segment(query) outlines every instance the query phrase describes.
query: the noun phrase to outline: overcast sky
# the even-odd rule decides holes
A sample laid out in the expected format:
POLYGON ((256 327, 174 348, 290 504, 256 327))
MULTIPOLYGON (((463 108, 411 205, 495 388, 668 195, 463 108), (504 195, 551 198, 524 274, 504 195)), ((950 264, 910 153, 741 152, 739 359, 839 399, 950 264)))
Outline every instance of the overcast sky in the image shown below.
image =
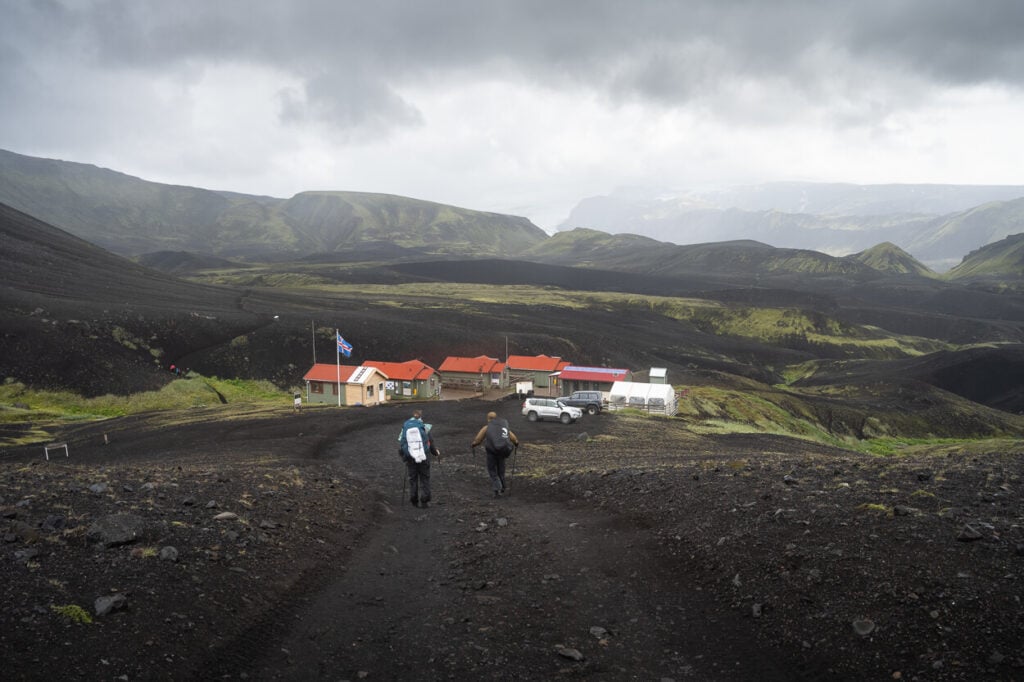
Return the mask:
POLYGON ((694 1, 592 0, 411 0, 399 1, 279 0, 0 0, 0 148, 24 154, 95 164, 150 180, 287 198, 303 190, 353 190, 390 193, 527 217, 551 231, 580 199, 628 187, 677 187, 795 180, 891 183, 1023 184, 1024 176, 1024 2, 1013 0, 694 1))

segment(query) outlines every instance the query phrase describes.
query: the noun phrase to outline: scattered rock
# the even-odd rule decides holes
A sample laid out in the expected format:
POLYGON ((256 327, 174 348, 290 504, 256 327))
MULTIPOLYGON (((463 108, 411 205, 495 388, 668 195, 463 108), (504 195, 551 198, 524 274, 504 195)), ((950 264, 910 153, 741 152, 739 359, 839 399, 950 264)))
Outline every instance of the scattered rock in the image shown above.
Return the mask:
POLYGON ((102 517, 94 522, 87 532, 87 539, 106 547, 112 547, 132 543, 144 535, 146 523, 142 517, 132 514, 114 514, 102 517))
POLYGON ((799 480, 792 476, 788 474, 784 476, 783 480, 786 485, 799 485, 799 480))
POLYGON ((165 546, 160 549, 158 557, 162 561, 168 561, 175 562, 178 560, 179 552, 174 546, 165 546))
POLYGON ((218 521, 237 520, 238 518, 237 514, 231 512, 222 512, 214 516, 213 519, 218 521))
POLYGON ((96 599, 94 606, 96 616, 105 616, 114 611, 122 609, 127 605, 127 596, 121 593, 108 596, 102 596, 96 599))
POLYGON ((590 634, 599 639, 603 639, 608 635, 608 631, 604 628, 599 626, 592 626, 589 630, 590 634))
POLYGON ((182 506, 188 507, 195 506, 196 502, 195 498, 190 496, 185 498, 181 501, 182 506))
POLYGON ((41 526, 41 529, 48 532, 56 532, 64 529, 66 525, 66 520, 64 516, 58 515, 48 515, 41 526))
POLYGON ((762 614, 762 605, 759 603, 754 603, 751 608, 752 616, 755 618, 760 618, 762 614))
POLYGON ((89 486, 89 491, 95 494, 100 494, 105 493, 108 489, 108 484, 104 482, 99 482, 101 483, 96 483, 89 486))
POLYGON ((853 629, 856 634, 863 637, 871 634, 875 630, 876 626, 872 620, 868 619, 860 619, 852 621, 852 625, 853 629))
POLYGON ((209 509, 213 509, 218 508, 218 503, 215 501, 211 500, 206 504, 206 508, 209 509))
POLYGON ((556 647, 556 652, 561 656, 577 662, 584 660, 584 656, 578 649, 561 646, 556 647))
POLYGON ((23 542, 28 543, 38 542, 41 538, 39 531, 28 524, 21 521, 16 521, 11 524, 9 529, 10 533, 14 535, 23 542))
POLYGON ((509 523, 507 518, 502 517, 497 519, 496 522, 499 527, 504 527, 508 526, 508 522, 509 523))
POLYGON ((970 542, 980 540, 983 538, 983 534, 978 530, 969 524, 965 524, 957 536, 957 540, 963 542, 970 542))
POLYGON ((14 552, 14 558, 17 562, 26 563, 38 556, 39 556, 39 550, 34 548, 30 548, 26 549, 20 550, 14 552))

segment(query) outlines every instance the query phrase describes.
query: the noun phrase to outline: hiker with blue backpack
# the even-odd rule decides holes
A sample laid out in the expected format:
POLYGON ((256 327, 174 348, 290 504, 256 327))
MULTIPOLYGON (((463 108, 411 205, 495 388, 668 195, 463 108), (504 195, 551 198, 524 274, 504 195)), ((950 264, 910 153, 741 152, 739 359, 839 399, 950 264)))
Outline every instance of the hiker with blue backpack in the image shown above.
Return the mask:
POLYGON ((410 500, 413 506, 428 507, 431 498, 430 479, 430 467, 429 454, 439 458, 441 454, 429 434, 429 426, 423 423, 421 410, 417 409, 403 425, 399 440, 399 454, 406 464, 410 491, 410 500))
POLYGON ((492 411, 487 414, 487 424, 481 428, 471 444, 472 449, 483 443, 486 454, 486 464, 495 499, 499 497, 506 492, 505 470, 505 460, 512 455, 519 442, 516 436, 510 429, 506 419, 498 417, 496 413, 492 411))

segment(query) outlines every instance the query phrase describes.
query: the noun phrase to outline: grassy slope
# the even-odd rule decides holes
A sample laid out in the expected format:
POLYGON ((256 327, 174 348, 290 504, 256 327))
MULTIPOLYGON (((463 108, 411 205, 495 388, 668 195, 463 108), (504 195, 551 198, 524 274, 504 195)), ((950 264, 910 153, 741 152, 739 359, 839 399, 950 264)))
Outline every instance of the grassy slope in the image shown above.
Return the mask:
POLYGON ((963 280, 981 277, 999 277, 1017 279, 1024 277, 1024 234, 1016 234, 972 252, 960 264, 947 273, 947 278, 951 280, 963 280))

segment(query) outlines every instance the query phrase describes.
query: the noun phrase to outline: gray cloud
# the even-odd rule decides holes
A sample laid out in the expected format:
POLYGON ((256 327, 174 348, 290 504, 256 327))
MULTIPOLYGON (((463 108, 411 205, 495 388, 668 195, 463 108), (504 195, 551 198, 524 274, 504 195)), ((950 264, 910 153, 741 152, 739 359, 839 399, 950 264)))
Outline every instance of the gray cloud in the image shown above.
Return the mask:
MULTIPOLYGON (((99 69, 157 71, 192 64, 235 62, 272 65, 304 81, 306 108, 350 126, 391 121, 395 125, 418 125, 415 103, 404 102, 394 88, 431 77, 494 77, 524 79, 549 88, 580 88, 618 101, 635 98, 669 106, 729 91, 736 82, 774 78, 795 90, 824 95, 849 72, 871 67, 882 82, 890 72, 940 84, 991 82, 1019 87, 1024 77, 1024 4, 1010 0, 965 3, 958 0, 904 0, 828 2, 628 2, 617 0, 486 2, 458 0, 439 2, 339 2, 332 0, 267 3, 245 0, 153 2, 109 0, 86 3, 5 1, 4 46, 30 56, 37 51, 51 51, 99 69), (833 57, 823 64, 813 60, 825 48, 833 57), (331 84, 349 83, 343 98, 331 84)), ((299 104, 289 96, 282 116, 293 121, 299 104)))
POLYGON ((681 101, 725 78, 808 76, 804 58, 822 44, 853 62, 864 61, 945 83, 996 82, 1019 85, 1022 80, 1024 5, 1013 0, 967 3, 956 0, 901 0, 828 2, 626 2, 622 0, 487 2, 456 0, 438 2, 310 0, 284 3, 184 0, 171 3, 110 0, 87 3, 29 3, 7 0, 5 41, 24 35, 22 49, 66 50, 69 40, 103 67, 159 70, 180 61, 233 60, 271 64, 311 78, 325 69, 354 68, 375 79, 398 83, 436 71, 485 69, 527 77, 560 87, 569 82, 597 90, 632 91, 638 96, 681 101))
MULTIPOLYGON (((686 153, 690 169, 712 159, 720 176, 738 167, 793 177, 830 168, 836 155, 862 153, 866 142, 877 146, 876 159, 900 146, 903 172, 934 168, 960 154, 952 124, 961 125, 958 92, 988 87, 1008 92, 1000 123, 1018 111, 1024 76, 1024 4, 1013 0, 860 0, 759 2, 754 0, 529 0, 507 1, 455 0, 292 0, 286 3, 245 0, 0 0, 0 93, 0 147, 31 153, 38 151, 72 157, 76 151, 140 149, 148 145, 166 151, 138 160, 134 167, 181 165, 185 159, 204 159, 215 178, 214 158, 186 147, 217 148, 229 137, 240 167, 257 167, 255 155, 273 153, 290 168, 311 166, 311 159, 338 158, 341 145, 378 146, 379 157, 395 156, 383 144, 401 138, 455 174, 461 157, 494 170, 515 169, 510 183, 549 173, 615 184, 639 182, 645 167, 672 174, 686 153), (757 160, 733 150, 737 135, 760 150, 757 160), (593 165, 606 163, 635 174, 616 180, 593 165), (652 155, 623 163, 624 149, 652 155), (658 129, 665 142, 647 140, 648 127, 658 129), (943 158, 927 159, 928 150, 945 149, 943 158), (773 139, 784 136, 786 148, 772 149, 773 139), (456 143, 462 147, 443 158, 444 150, 456 143)), ((436 186, 448 177, 422 159, 420 169, 436 186)), ((377 177, 400 179, 390 168, 377 177)), ((873 164, 862 158, 859 173, 873 164)))

